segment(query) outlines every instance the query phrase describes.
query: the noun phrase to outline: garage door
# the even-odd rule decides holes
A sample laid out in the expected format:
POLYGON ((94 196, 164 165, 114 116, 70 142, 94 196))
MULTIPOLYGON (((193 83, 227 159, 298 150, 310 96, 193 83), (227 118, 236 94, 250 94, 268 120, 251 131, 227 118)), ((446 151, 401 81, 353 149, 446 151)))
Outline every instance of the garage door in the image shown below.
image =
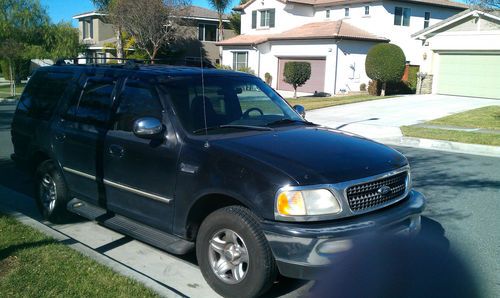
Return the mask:
POLYGON ((500 99, 500 54, 441 54, 438 79, 437 92, 441 94, 493 98, 500 99))
POLYGON ((325 58, 279 58, 278 71, 278 90, 293 91, 293 85, 287 84, 284 80, 284 67, 286 62, 293 61, 302 61, 311 63, 311 76, 309 80, 302 86, 297 88, 297 92, 305 92, 314 93, 315 91, 322 92, 324 91, 325 73, 325 58))

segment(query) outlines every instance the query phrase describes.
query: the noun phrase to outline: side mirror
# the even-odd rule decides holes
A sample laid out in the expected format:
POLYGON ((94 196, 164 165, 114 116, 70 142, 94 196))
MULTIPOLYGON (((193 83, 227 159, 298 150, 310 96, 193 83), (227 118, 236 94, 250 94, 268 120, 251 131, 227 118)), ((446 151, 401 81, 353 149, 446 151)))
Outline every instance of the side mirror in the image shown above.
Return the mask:
POLYGON ((305 118, 306 114, 305 108, 301 105, 297 105, 293 106, 293 108, 298 114, 302 116, 302 118, 305 118))
POLYGON ((150 139, 154 139, 160 136, 164 129, 162 124, 160 120, 156 118, 150 117, 143 117, 138 119, 134 122, 133 131, 136 136, 140 138, 150 139))

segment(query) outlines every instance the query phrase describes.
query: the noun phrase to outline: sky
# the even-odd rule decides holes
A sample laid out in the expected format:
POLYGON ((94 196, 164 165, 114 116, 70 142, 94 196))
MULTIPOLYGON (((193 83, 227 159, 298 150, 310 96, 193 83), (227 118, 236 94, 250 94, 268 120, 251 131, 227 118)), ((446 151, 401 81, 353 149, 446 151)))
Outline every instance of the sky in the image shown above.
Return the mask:
MULTIPOLYGON (((76 26, 77 24, 73 19, 72 21, 72 16, 85 12, 91 11, 95 9, 91 1, 89 0, 40 0, 41 4, 45 7, 51 18, 54 23, 57 23, 61 21, 72 22, 73 26, 76 26)), ((210 8, 207 0, 191 0, 192 4, 195 5, 210 8)), ((237 4, 240 0, 232 0, 233 3, 229 6, 231 8, 237 4)))

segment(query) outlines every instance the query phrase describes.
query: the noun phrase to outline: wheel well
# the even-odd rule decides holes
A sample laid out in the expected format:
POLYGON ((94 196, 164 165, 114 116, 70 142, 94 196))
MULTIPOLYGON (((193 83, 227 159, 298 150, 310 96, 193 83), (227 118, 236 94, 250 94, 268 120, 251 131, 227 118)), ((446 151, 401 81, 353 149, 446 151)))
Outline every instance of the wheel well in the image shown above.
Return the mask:
POLYGON ((33 172, 35 172, 39 165, 43 162, 50 159, 50 157, 45 153, 41 151, 38 151, 34 153, 30 161, 30 170, 33 172))
POLYGON ((238 200, 232 197, 226 195, 216 194, 210 194, 212 195, 207 195, 199 199, 192 207, 189 212, 186 225, 187 237, 192 240, 195 239, 199 228, 201 224, 208 215, 217 210, 229 206, 237 205, 240 206, 247 207, 242 203, 238 200))

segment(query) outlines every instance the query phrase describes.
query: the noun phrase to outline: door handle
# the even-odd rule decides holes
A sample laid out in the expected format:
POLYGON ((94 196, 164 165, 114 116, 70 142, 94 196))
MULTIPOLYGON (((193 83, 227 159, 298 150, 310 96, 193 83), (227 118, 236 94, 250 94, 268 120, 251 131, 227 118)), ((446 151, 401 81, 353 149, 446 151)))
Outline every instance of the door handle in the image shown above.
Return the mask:
POLYGON ((65 140, 66 136, 64 133, 56 133, 55 136, 55 140, 61 142, 63 142, 65 140))
POLYGON ((118 145, 117 145, 114 144, 109 146, 108 153, 112 156, 119 157, 119 158, 123 157, 125 152, 124 148, 118 145))

